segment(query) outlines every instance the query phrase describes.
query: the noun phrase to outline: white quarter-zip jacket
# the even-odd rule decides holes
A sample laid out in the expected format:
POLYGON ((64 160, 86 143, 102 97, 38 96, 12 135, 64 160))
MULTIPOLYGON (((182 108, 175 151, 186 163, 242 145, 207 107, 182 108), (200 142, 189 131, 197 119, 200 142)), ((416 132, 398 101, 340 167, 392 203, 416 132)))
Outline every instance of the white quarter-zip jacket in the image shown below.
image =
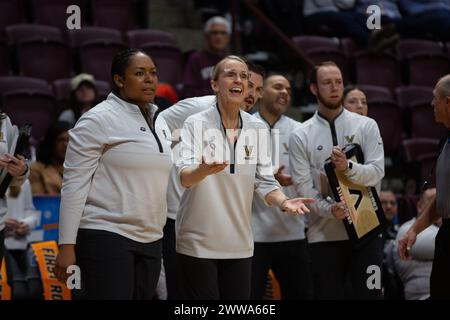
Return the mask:
MULTIPOLYGON (((183 126, 185 120, 192 115, 210 108, 216 104, 216 95, 208 95, 208 96, 196 97, 184 99, 178 102, 160 113, 160 117, 163 117, 167 124, 172 134, 173 144, 173 148, 172 152, 175 160, 181 157, 181 143, 178 143, 179 139, 179 134, 183 126)), ((175 221, 181 198, 184 189, 181 185, 178 173, 175 164, 171 170, 167 193, 168 217, 175 221)))
MULTIPOLYGON (((252 211, 252 223, 254 238, 255 242, 274 242, 300 240, 305 238, 305 224, 303 215, 288 215, 284 213, 277 207, 267 207, 260 198, 255 196, 253 200, 252 211)), ((272 126, 258 112, 252 115, 265 123, 270 133, 272 149, 272 163, 275 173, 281 166, 285 166, 283 172, 290 175, 289 158, 289 139, 292 132, 299 128, 300 123, 288 117, 281 115, 280 119, 272 126)), ((285 195, 291 198, 295 198, 295 190, 294 186, 282 187, 285 195)))
MULTIPOLYGON (((157 117, 150 128, 138 106, 125 101, 111 92, 106 100, 90 110, 81 117, 74 128, 69 133, 69 141, 64 166, 64 175, 61 196, 59 244, 75 244, 77 233, 79 228, 109 231, 142 243, 150 243, 162 238, 162 231, 167 215, 166 192, 172 163, 170 146, 171 140, 170 132, 163 118, 157 117)), ((151 118, 155 119, 157 107, 150 104, 151 118)))
MULTIPOLYGON (((26 180, 21 187, 21 190, 17 197, 12 197, 10 194, 10 190, 7 191, 7 196, 8 206, 7 217, 26 223, 28 226, 30 231, 34 229, 39 223, 40 213, 34 207, 32 199, 33 199, 30 182, 26 180)), ((27 247, 29 234, 17 238, 13 235, 5 238, 5 247, 9 250, 25 250, 27 247)))
POLYGON ((316 203, 307 205, 312 210, 308 217, 308 230, 307 234, 308 242, 313 243, 318 242, 347 240, 348 238, 343 221, 335 219, 331 212, 331 202, 326 200, 328 196, 334 199, 324 169, 325 160, 330 157, 333 145, 337 145, 342 148, 349 143, 356 143, 361 146, 365 161, 364 164, 353 163, 353 168, 346 171, 346 175, 349 180, 357 184, 367 186, 376 186, 378 193, 384 173, 384 156, 383 143, 376 122, 372 119, 343 109, 340 115, 331 123, 316 112, 313 117, 302 124, 291 136, 289 145, 290 153, 289 157, 293 181, 298 195, 302 197, 311 197, 316 199, 316 203))
POLYGON ((213 259, 231 259, 252 257, 253 253, 253 241, 251 225, 251 209, 254 191, 263 199, 272 191, 281 188, 273 176, 273 169, 271 164, 270 141, 269 133, 264 123, 242 110, 239 113, 241 131, 237 141, 233 144, 226 138, 218 106, 213 107, 190 117, 185 121, 182 133, 182 157, 178 165, 178 173, 188 167, 196 167, 202 160, 202 155, 209 161, 228 161, 229 165, 222 171, 216 174, 208 176, 199 183, 185 190, 182 196, 176 222, 177 252, 194 257, 213 259))
MULTIPOLYGON (((12 154, 15 150, 12 150, 13 142, 14 138, 18 133, 18 129, 11 124, 10 118, 6 116, 4 119, 0 119, 1 123, 0 129, 0 155, 4 155, 6 153, 12 154)), ((4 220, 7 212, 7 202, 6 197, 0 198, 0 231, 4 230, 5 224, 4 220)), ((29 175, 29 170, 22 176, 13 177, 11 181, 10 186, 19 186, 23 184, 27 179, 29 175)), ((5 168, 0 168, 0 176, 6 175, 7 173, 5 168)))

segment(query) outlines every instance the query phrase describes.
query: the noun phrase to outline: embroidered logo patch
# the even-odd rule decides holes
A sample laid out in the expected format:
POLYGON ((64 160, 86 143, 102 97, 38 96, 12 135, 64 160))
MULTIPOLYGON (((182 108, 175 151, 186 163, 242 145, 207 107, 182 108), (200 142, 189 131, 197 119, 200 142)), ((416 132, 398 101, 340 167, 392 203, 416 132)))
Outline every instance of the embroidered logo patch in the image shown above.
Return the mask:
POLYGON ((253 148, 253 146, 250 146, 244 145, 245 155, 246 153, 245 160, 250 160, 252 159, 251 155, 253 148))
POLYGON ((355 135, 351 135, 353 136, 345 136, 345 138, 348 144, 349 142, 349 144, 353 143, 353 142, 355 135))

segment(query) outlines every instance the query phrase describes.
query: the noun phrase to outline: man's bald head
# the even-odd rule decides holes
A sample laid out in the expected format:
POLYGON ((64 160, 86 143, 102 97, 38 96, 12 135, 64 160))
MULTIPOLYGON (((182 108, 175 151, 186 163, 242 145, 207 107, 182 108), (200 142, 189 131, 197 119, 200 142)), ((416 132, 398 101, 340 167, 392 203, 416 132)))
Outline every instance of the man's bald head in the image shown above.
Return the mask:
POLYGON ((434 114, 436 122, 444 124, 450 130, 450 75, 446 75, 439 79, 435 86, 433 90, 433 99, 431 103, 434 109, 434 114))
POLYGON ((436 87, 439 88, 440 92, 443 96, 450 96, 450 74, 448 74, 439 79, 437 84, 436 87))

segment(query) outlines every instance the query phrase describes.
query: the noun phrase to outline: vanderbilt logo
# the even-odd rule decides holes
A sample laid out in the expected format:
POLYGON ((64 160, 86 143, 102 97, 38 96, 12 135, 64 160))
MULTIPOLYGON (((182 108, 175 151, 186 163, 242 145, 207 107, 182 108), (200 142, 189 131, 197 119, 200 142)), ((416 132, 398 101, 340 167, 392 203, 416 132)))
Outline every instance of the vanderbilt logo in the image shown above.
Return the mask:
POLYGON ((348 144, 349 142, 349 144, 353 143, 353 142, 355 135, 351 135, 353 136, 345 136, 345 138, 348 144))
POLYGON ((289 154, 289 148, 287 143, 283 143, 284 149, 285 149, 284 153, 285 155, 289 154))
POLYGON ((252 156, 251 158, 252 149, 253 151, 253 146, 250 146, 244 145, 245 155, 246 153, 245 160, 251 160, 252 156))

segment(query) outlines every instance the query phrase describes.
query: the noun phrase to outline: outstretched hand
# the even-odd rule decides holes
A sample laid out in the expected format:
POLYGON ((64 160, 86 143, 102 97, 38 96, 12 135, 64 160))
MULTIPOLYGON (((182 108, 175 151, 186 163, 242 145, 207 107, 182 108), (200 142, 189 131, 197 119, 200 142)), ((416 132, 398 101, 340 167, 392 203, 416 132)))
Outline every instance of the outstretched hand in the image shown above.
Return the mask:
POLYGON ((215 174, 225 169, 228 165, 228 163, 220 163, 215 161, 211 163, 208 163, 206 162, 204 157, 202 157, 202 163, 199 165, 198 170, 202 172, 202 174, 206 176, 215 174))
POLYGON ((307 208, 306 204, 309 203, 314 203, 316 199, 310 198, 296 198, 292 199, 288 199, 282 202, 280 209, 284 212, 298 214, 303 214, 308 213, 311 211, 307 208))

